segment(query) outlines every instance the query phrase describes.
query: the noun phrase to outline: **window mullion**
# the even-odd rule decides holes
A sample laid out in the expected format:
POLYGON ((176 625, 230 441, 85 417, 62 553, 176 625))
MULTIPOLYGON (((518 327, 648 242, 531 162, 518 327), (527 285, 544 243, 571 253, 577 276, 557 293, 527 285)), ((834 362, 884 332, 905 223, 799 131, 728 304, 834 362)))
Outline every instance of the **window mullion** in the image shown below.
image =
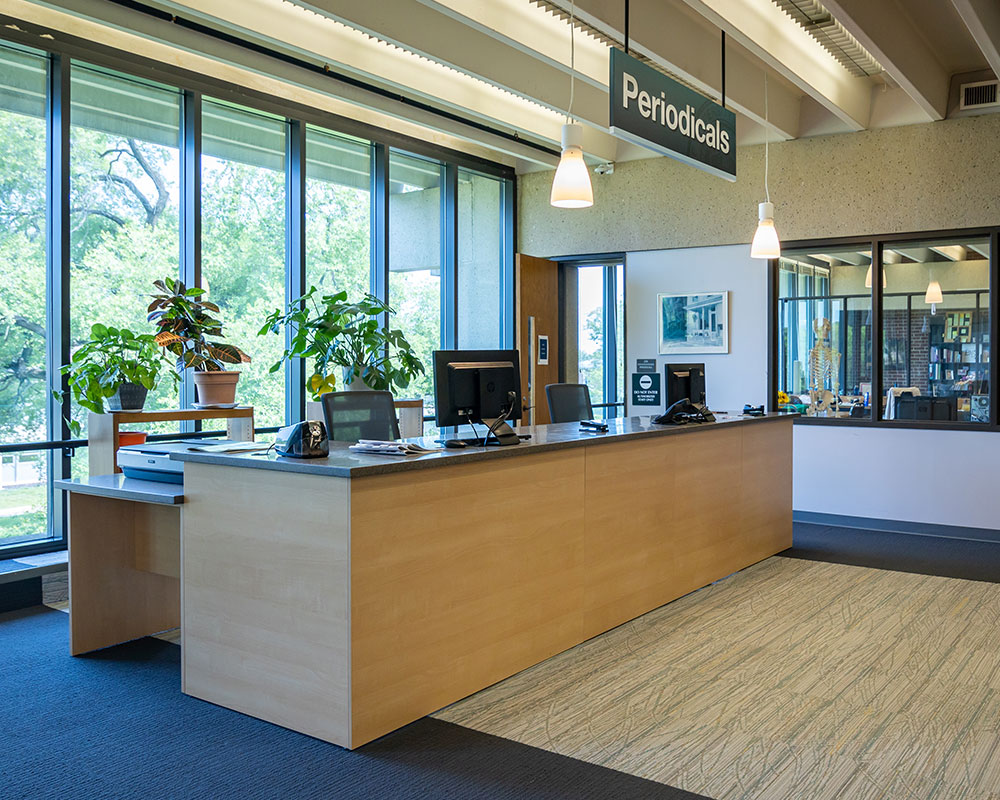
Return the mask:
MULTIPOLYGON (((47 340, 47 368, 49 388, 62 391, 61 399, 49 396, 48 430, 50 441, 71 439, 67 421, 72 413, 67 377, 60 374, 60 366, 69 362, 70 350, 70 59, 54 54, 49 61, 48 87, 46 112, 47 148, 46 178, 48 185, 46 209, 47 227, 46 252, 48 333, 47 340)), ((66 502, 62 492, 54 489, 51 481, 55 478, 68 478, 71 473, 72 461, 66 449, 48 451, 48 488, 53 536, 58 539, 66 539, 66 502)))

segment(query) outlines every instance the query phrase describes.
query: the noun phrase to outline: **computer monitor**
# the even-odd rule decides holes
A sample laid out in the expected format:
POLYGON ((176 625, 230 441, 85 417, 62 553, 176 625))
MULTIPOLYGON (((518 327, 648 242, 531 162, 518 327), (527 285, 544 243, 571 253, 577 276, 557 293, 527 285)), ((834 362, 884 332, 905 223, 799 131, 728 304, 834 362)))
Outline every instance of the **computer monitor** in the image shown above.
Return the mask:
MULTIPOLYGON (((488 438, 491 444, 501 443, 514 444, 520 441, 506 422, 519 420, 521 413, 520 371, 518 350, 440 350, 433 353, 436 418, 438 427, 450 427, 473 423, 483 423, 494 434, 488 438)), ((479 442, 485 441, 486 435, 479 442)))
POLYGON ((698 405, 705 405, 706 401, 705 382, 705 364, 666 364, 665 369, 665 393, 666 407, 668 408, 680 399, 689 398, 692 403, 698 405))

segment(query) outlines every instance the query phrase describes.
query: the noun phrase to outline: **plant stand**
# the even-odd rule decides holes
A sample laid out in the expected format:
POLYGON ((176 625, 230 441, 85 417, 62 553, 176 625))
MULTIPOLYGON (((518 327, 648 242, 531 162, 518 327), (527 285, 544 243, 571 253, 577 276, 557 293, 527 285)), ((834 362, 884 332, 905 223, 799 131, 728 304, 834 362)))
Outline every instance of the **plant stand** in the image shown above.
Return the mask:
POLYGON ((113 412, 102 414, 90 413, 88 421, 89 475, 104 475, 121 472, 117 465, 116 455, 119 445, 119 430, 121 425, 165 421, 184 421, 218 419, 226 419, 227 438, 236 441, 254 441, 254 411, 251 406, 229 409, 186 409, 147 411, 113 412))

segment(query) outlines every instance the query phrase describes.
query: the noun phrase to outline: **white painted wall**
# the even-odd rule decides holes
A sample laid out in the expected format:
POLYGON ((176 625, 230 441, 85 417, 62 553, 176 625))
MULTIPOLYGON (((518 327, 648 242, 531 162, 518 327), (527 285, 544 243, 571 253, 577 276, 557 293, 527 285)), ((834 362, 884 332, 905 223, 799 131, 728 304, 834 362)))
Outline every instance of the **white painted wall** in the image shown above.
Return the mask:
POLYGON ((988 432, 922 430, 796 425, 794 429, 794 470, 793 503, 794 510, 883 519, 1000 530, 1000 493, 996 488, 996 477, 1000 472, 1000 437, 988 432))
MULTIPOLYGON (((794 510, 869 518, 1000 530, 1000 494, 994 486, 1000 471, 1000 435, 984 432, 899 430, 842 426, 795 425, 793 501, 794 510)), ((713 410, 730 411, 767 402, 767 287, 765 263, 750 259, 746 245, 631 252, 626 259, 627 400, 636 358, 656 357, 660 375, 667 360, 705 361, 707 402, 713 410), (657 293, 720 291, 730 291, 730 354, 676 357, 657 355, 657 293)), ((631 414, 657 413, 652 407, 628 408, 631 414)))
MULTIPOLYGON (((706 363, 706 399, 710 408, 719 411, 741 410, 745 403, 765 404, 767 393, 767 295, 766 262, 750 258, 748 245, 649 251, 628 253, 626 260, 626 321, 627 327, 626 376, 626 402, 631 400, 631 373, 635 371, 636 358, 657 358, 658 370, 662 377, 664 365, 669 362, 706 363), (658 355, 657 310, 657 293, 706 293, 729 291, 729 354, 658 355)), ((627 407, 630 414, 658 413, 654 407, 627 407)))

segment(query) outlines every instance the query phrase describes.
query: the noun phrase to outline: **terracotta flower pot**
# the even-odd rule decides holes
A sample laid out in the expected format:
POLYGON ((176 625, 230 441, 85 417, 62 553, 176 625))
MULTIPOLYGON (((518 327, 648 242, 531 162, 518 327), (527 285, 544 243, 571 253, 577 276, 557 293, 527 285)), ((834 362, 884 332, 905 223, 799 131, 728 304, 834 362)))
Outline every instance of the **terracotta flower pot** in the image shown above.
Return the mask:
POLYGON ((231 405, 235 403, 235 392, 240 373, 233 371, 194 371, 193 378, 196 389, 197 405, 207 406, 220 405, 231 405))
POLYGON ((119 446, 137 445, 145 443, 147 438, 147 432, 143 431, 119 431, 119 446))

